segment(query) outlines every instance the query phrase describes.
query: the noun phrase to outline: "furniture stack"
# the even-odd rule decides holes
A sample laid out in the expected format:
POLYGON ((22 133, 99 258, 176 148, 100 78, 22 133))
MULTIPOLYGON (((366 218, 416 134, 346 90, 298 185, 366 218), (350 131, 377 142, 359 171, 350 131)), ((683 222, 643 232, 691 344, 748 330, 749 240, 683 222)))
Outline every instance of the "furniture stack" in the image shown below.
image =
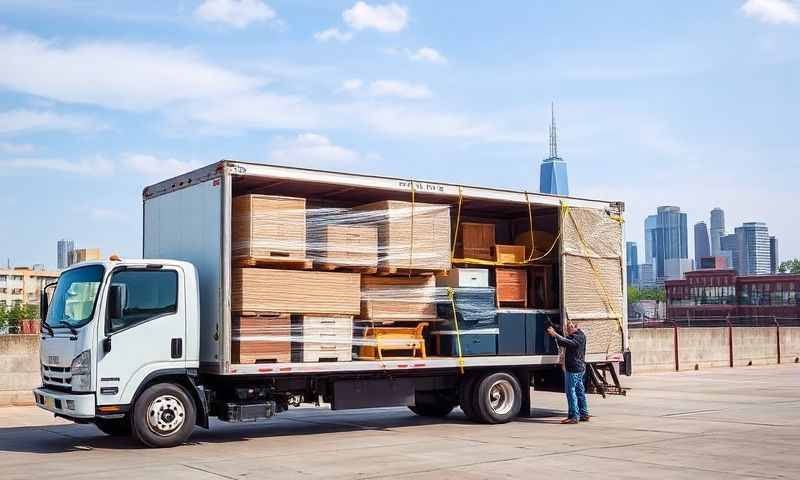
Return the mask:
POLYGON ((280 263, 288 261, 306 261, 306 200, 301 198, 250 194, 234 197, 232 203, 232 255, 234 260, 254 265, 258 263, 280 263))

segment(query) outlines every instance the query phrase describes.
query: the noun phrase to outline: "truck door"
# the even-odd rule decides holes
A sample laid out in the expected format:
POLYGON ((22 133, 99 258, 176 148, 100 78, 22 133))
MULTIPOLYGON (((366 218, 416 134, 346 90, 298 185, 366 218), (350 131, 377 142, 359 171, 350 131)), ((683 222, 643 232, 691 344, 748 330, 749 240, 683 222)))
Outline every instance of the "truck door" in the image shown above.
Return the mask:
POLYGON ((183 370, 186 366, 185 354, 186 330, 185 280, 182 270, 174 267, 151 266, 146 268, 121 267, 114 270, 105 293, 104 317, 99 328, 97 352, 97 405, 125 404, 130 403, 137 388, 149 374, 160 370, 175 369, 183 370), (116 296, 121 297, 121 309, 115 318, 110 307, 111 292, 116 287, 116 296))

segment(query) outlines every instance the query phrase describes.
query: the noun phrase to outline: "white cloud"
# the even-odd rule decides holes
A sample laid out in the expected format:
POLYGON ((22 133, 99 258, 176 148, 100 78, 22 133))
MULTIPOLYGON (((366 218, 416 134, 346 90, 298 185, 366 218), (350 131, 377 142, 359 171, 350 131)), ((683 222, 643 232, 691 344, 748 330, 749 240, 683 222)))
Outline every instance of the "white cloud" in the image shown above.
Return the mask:
POLYGON ((191 52, 158 45, 137 45, 118 43, 89 42, 70 46, 60 46, 30 34, 0 34, 0 56, 3 60, 3 73, 0 77, 0 87, 64 102, 84 103, 128 110, 148 110, 179 101, 222 97, 254 89, 264 82, 206 63, 191 52))
POLYGON ((397 97, 409 99, 421 99, 431 97, 432 93, 427 86, 420 84, 414 84, 400 81, 388 80, 376 80, 371 83, 369 89, 369 95, 383 97, 397 97))
POLYGON ((15 134, 33 131, 56 131, 79 132, 98 130, 104 127, 89 117, 77 115, 54 113, 56 112, 18 109, 0 112, 0 134, 15 134))
POLYGON ((302 133, 293 138, 277 137, 268 151, 268 158, 270 162, 278 164, 300 166, 322 167, 329 166, 338 166, 355 163, 365 157, 355 151, 333 144, 327 136, 311 133, 302 133))
POLYGON ((343 12, 342 16, 345 22, 352 28, 356 30, 373 29, 383 32, 397 32, 401 31, 406 27, 408 20, 408 11, 406 7, 393 3, 372 6, 362 1, 358 1, 354 6, 343 12))
POLYGON ((242 29, 255 22, 273 20, 276 16, 275 11, 260 0, 205 0, 194 12, 194 16, 199 20, 211 23, 219 23, 226 24, 235 28, 242 29))
POLYGON ((36 148, 34 145, 28 144, 21 144, 0 142, 0 152, 8 154, 16 155, 27 154, 34 152, 36 148))
POLYGON ((363 85, 363 81, 359 79, 350 79, 343 81, 339 91, 347 92, 351 93, 359 91, 363 85))
POLYGON ((122 155, 122 161, 125 166, 133 171, 142 175, 163 178, 167 178, 179 175, 193 170, 198 168, 202 165, 198 162, 183 161, 172 158, 161 158, 148 154, 132 153, 122 155))
POLYGON ((106 176, 114 173, 114 164, 112 161, 100 156, 92 158, 88 158, 75 161, 70 161, 60 158, 20 158, 0 160, 0 167, 27 170, 42 169, 77 174, 87 176, 106 176))
POLYGON ((416 61, 420 61, 438 64, 443 64, 447 63, 447 60, 441 53, 434 49, 429 47, 422 47, 415 51, 406 50, 407 54, 411 60, 416 61))
POLYGON ((794 2, 786 0, 747 0, 741 8, 746 15, 753 17, 763 22, 775 24, 787 23, 790 24, 796 24, 800 23, 800 11, 794 2))
POLYGON ((352 39, 354 33, 350 32, 343 32, 336 28, 330 28, 323 31, 314 33, 313 37, 318 41, 323 42, 327 42, 333 40, 343 43, 345 43, 352 39))

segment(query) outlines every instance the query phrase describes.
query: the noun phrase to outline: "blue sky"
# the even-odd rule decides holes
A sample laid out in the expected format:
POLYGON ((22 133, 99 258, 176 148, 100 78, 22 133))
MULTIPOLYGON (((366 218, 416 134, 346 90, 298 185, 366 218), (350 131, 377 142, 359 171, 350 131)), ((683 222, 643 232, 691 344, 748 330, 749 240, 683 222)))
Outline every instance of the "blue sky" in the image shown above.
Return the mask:
POLYGON ((536 190, 539 163, 546 153, 550 101, 556 102, 561 154, 568 161, 572 194, 627 202, 627 238, 641 243, 644 217, 659 205, 674 204, 688 212, 691 248, 691 227, 717 205, 726 211, 728 230, 745 221, 765 221, 780 241, 781 258, 800 257, 800 228, 795 211, 800 169, 800 2, 789 0, 674 2, 605 1, 405 2, 210 0, 171 2, 0 1, 0 205, 4 205, 0 235, 0 258, 16 264, 55 263, 57 239, 74 238, 78 244, 132 257, 141 255, 141 189, 178 172, 225 158, 536 190))

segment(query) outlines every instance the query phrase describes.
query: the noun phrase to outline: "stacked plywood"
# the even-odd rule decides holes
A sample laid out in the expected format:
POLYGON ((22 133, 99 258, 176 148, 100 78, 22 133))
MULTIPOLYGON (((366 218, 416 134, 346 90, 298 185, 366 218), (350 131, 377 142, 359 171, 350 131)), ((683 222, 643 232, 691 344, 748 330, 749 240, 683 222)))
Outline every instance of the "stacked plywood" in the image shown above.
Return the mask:
POLYGON ((351 273, 253 268, 234 268, 232 274, 232 310, 236 312, 279 312, 353 315, 360 312, 360 274, 351 273))
POLYGON ((292 361, 299 362, 352 361, 353 316, 321 315, 294 315, 292 319, 293 336, 292 353, 292 361))
POLYGON ((424 270, 448 270, 450 266, 450 217, 448 205, 429 204, 400 201, 382 201, 356 207, 356 211, 363 212, 363 223, 376 226, 378 230, 379 267, 424 270))
POLYGON ((349 225, 309 225, 309 248, 311 256, 317 261, 325 265, 353 267, 376 267, 378 262, 378 236, 376 227, 349 225))
POLYGON ((415 321, 437 318, 436 301, 436 285, 434 276, 377 276, 363 275, 361 283, 362 291, 361 318, 373 320, 394 321, 415 321))
POLYGON ((306 253, 306 199, 299 198, 250 194, 234 197, 232 204, 232 252, 234 258, 248 257, 253 258, 304 258, 306 253))
POLYGON ((251 316, 234 316, 231 320, 232 333, 231 352, 231 362, 235 364, 270 363, 285 363, 291 361, 291 329, 290 316, 286 314, 272 314, 274 315, 251 316))

